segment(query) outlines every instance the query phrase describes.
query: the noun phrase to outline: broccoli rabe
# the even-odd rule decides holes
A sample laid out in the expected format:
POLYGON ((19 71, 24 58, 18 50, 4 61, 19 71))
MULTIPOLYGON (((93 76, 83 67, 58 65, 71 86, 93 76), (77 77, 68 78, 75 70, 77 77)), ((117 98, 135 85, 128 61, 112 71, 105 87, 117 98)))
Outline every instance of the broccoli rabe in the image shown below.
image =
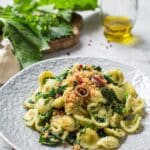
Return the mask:
POLYGON ((101 90, 102 95, 107 99, 107 103, 106 104, 107 106, 111 106, 111 107, 116 113, 121 114, 123 113, 124 108, 124 104, 120 103, 120 102, 117 97, 115 93, 112 89, 105 87, 104 86, 101 90))
POLYGON ((109 75, 104 75, 104 77, 107 81, 108 84, 111 83, 115 85, 117 85, 117 82, 112 79, 109 75))
POLYGON ((104 86, 101 90, 102 95, 109 101, 112 102, 115 100, 119 100, 118 99, 115 93, 112 89, 105 87, 104 86))
POLYGON ((100 72, 102 71, 102 68, 99 66, 93 66, 95 65, 92 66, 94 70, 96 70, 100 72))
POLYGON ((45 145, 54 146, 54 147, 60 145, 62 144, 60 143, 62 143, 60 138, 59 137, 59 136, 51 134, 49 136, 49 133, 46 137, 46 133, 42 133, 44 134, 41 134, 39 141, 41 143, 45 145))

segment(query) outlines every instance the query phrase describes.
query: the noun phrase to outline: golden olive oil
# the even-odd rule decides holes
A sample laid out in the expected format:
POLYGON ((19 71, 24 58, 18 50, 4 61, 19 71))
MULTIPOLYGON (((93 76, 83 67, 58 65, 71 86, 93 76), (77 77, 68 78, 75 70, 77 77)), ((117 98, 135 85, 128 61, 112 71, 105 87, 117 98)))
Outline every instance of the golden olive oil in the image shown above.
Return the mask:
POLYGON ((132 34, 131 36, 131 32, 133 25, 131 21, 128 17, 120 16, 106 16, 103 18, 104 32, 105 37, 106 35, 107 40, 112 41, 118 42, 122 43, 122 41, 126 43, 125 44, 130 40, 131 40, 132 34))

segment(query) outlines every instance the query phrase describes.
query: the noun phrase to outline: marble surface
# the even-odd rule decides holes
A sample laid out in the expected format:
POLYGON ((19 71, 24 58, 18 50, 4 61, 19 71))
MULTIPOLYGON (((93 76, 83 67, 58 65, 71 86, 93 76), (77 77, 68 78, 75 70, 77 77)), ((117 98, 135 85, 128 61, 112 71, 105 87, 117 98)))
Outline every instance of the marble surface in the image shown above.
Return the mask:
MULTIPOLYGON (((146 0, 143 0, 139 1, 139 12, 137 20, 135 25, 133 29, 133 34, 138 37, 139 37, 140 43, 132 47, 126 46, 125 46, 118 44, 112 43, 112 47, 109 46, 103 35, 101 23, 100 18, 100 14, 98 10, 97 10, 93 12, 85 12, 81 13, 85 21, 84 27, 82 32, 81 35, 80 43, 74 47, 73 48, 57 52, 55 52, 47 56, 45 56, 45 59, 50 58, 58 57, 62 57, 67 56, 65 57, 76 56, 93 56, 105 58, 120 62, 129 65, 134 66, 146 73, 144 74, 150 75, 150 19, 149 21, 150 11, 149 7, 150 5, 150 1, 146 0)), ((11 150, 11 148, 1 140, 0 141, 0 150, 11 150)), ((5 5, 9 2, 11 2, 11 0, 0 0, 0 6, 1 4, 5 5)))

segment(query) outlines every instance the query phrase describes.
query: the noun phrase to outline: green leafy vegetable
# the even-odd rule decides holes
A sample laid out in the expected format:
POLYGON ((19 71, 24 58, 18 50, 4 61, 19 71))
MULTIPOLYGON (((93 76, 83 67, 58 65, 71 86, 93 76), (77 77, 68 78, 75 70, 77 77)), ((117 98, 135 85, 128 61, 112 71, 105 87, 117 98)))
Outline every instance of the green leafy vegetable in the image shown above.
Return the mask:
POLYGON ((76 143, 76 132, 70 132, 72 133, 68 133, 70 134, 68 135, 66 140, 69 144, 73 144, 76 143))
POLYGON ((113 102, 114 100, 118 100, 118 99, 114 91, 113 90, 106 87, 103 87, 101 90, 102 95, 110 102, 113 102))
POLYGON ((50 110, 43 114, 40 114, 39 119, 40 117, 40 125, 44 125, 48 122, 49 122, 52 116, 52 112, 53 112, 51 108, 50 110))
POLYGON ((62 9, 66 9, 81 10, 87 10, 94 9, 96 8, 98 4, 97 5, 97 0, 79 0, 81 1, 73 0, 49 0, 50 3, 55 4, 57 8, 62 9))
POLYGON ((93 66, 95 65, 92 66, 94 70, 96 70, 100 72, 102 71, 102 68, 99 66, 93 66))
POLYGON ((112 108, 116 113, 121 114, 123 113, 124 109, 124 108, 123 104, 118 103, 114 103, 112 106, 112 108))
POLYGON ((105 118, 99 117, 100 116, 96 116, 94 117, 96 121, 101 122, 105 122, 105 118))
POLYGON ((41 60, 42 56, 42 51, 47 49, 49 48, 48 43, 50 40, 54 40, 72 35, 72 27, 70 22, 71 22, 72 11, 71 10, 63 11, 55 9, 53 5, 51 11, 52 12, 43 12, 42 9, 38 10, 34 10, 34 12, 23 13, 15 10, 13 10, 15 9, 10 7, 0 10, 0 18, 1 28, 0 30, 3 31, 3 37, 6 37, 10 39, 13 45, 14 49, 14 53, 17 57, 20 63, 22 68, 23 68, 27 66, 40 60, 41 60))
POLYGON ((51 30, 51 34, 49 38, 52 40, 58 39, 62 37, 66 37, 72 35, 72 27, 70 26, 65 25, 61 24, 55 27, 52 27, 51 30))
POLYGON ((106 87, 103 87, 101 91, 103 96, 107 99, 107 101, 106 105, 111 106, 112 109, 116 112, 120 114, 122 114, 124 110, 124 104, 120 103, 120 102, 117 97, 114 91, 113 90, 106 87))
POLYGON ((115 85, 117 85, 117 82, 112 79, 109 75, 104 75, 104 77, 107 81, 108 84, 111 83, 115 85))
POLYGON ((57 93, 56 89, 52 88, 49 93, 48 96, 54 98, 55 98, 57 93))
POLYGON ((62 85, 64 86, 59 86, 57 89, 53 88, 48 92, 50 93, 44 94, 40 92, 37 93, 35 97, 36 101, 41 98, 47 99, 47 98, 51 97, 52 98, 56 98, 57 93, 59 95, 63 95, 65 88, 66 90, 67 85, 62 85))
POLYGON ((56 77, 56 79, 60 82, 61 82, 65 79, 66 79, 69 73, 69 68, 67 71, 66 69, 63 73, 56 77))
POLYGON ((66 90, 67 85, 62 85, 64 86, 59 86, 57 90, 57 92, 59 95, 63 95, 65 88, 66 90))
POLYGON ((53 146, 57 146, 61 144, 61 139, 58 139, 60 138, 56 135, 52 135, 52 134, 47 136, 46 138, 44 135, 45 134, 41 134, 39 141, 41 143, 45 145, 53 146))
POLYGON ((99 137, 103 137, 107 136, 103 129, 99 129, 97 132, 99 136, 99 137))
POLYGON ((44 94, 40 92, 37 93, 35 97, 36 101, 40 99, 41 98, 42 98, 46 99, 50 97, 55 98, 57 93, 57 91, 53 88, 48 92, 50 93, 44 94))
POLYGON ((13 45, 14 49, 14 53, 15 53, 23 68, 29 65, 30 64, 34 63, 40 60, 42 56, 40 52, 41 50, 47 46, 45 42, 33 32, 32 31, 29 27, 19 22, 11 21, 8 20, 6 24, 3 32, 4 32, 4 36, 9 38, 11 41, 13 45))
POLYGON ((27 11, 31 11, 37 7, 39 6, 46 5, 54 4, 55 5, 57 9, 64 9, 81 10, 92 10, 98 7, 98 0, 79 0, 81 1, 73 0, 37 0, 39 1, 35 0, 28 0, 24 1, 20 0, 14 0, 15 6, 16 4, 17 9, 21 10, 25 12, 27 11))

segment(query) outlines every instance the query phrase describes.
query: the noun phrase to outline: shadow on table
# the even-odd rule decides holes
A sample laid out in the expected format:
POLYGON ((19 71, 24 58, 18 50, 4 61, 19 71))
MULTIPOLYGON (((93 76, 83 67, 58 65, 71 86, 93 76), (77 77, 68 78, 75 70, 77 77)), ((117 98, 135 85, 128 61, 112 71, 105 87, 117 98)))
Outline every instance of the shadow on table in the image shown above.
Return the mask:
POLYGON ((79 42, 79 43, 71 48, 69 48, 62 50, 57 51, 47 54, 44 55, 43 59, 48 59, 57 57, 66 56, 70 56, 72 52, 77 51, 79 51, 81 49, 82 45, 80 41, 79 42))
POLYGON ((91 36, 90 35, 90 34, 96 32, 101 28, 102 28, 102 18, 101 20, 102 16, 101 13, 98 11, 93 11, 95 12, 91 12, 93 13, 85 18, 84 19, 84 27, 82 31, 82 36, 87 35, 91 36))

